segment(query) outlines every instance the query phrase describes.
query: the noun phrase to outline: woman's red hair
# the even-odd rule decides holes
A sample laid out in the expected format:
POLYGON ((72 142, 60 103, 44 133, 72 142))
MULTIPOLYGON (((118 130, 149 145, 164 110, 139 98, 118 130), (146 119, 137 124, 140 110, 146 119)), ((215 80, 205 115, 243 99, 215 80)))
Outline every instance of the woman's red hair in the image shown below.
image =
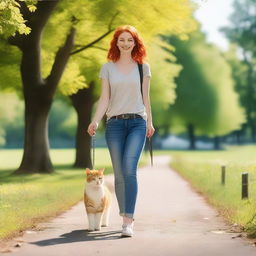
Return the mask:
POLYGON ((115 30, 113 38, 111 42, 110 43, 110 48, 108 52, 107 58, 112 61, 115 62, 120 58, 120 51, 117 45, 116 46, 118 39, 119 35, 124 32, 129 32, 132 36, 135 42, 135 45, 131 53, 133 60, 141 64, 142 64, 146 56, 146 49, 142 39, 139 35, 136 29, 132 26, 128 25, 124 25, 119 27, 115 30))

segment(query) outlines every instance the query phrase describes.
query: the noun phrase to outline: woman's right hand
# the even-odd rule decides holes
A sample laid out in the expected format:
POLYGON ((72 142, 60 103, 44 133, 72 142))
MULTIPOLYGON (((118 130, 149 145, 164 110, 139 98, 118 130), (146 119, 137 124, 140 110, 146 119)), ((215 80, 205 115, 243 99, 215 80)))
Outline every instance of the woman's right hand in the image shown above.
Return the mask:
POLYGON ((96 133, 96 131, 98 127, 98 123, 95 121, 94 121, 90 123, 88 127, 87 131, 90 135, 91 136, 95 135, 96 133))

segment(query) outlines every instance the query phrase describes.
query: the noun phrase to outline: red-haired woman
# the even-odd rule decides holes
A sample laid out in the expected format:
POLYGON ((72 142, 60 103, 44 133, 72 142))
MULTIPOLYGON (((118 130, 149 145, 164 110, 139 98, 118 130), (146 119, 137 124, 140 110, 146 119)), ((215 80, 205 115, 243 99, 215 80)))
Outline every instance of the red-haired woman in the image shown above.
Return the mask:
POLYGON ((102 89, 101 94, 94 117, 88 128, 87 132, 92 136, 96 134, 96 130, 100 121, 106 112, 107 117, 105 137, 110 154, 115 178, 115 191, 120 211, 119 214, 123 217, 122 236, 133 236, 134 213, 138 187, 137 180, 137 166, 147 137, 151 137, 155 130, 153 126, 149 93, 151 72, 149 64, 144 62, 146 55, 146 50, 142 40, 133 26, 126 25, 117 28, 114 33, 107 56, 109 61, 102 66, 100 72, 99 76, 102 82, 102 89), (142 94, 141 92, 140 75, 138 67, 138 63, 142 64, 143 77, 142 94))

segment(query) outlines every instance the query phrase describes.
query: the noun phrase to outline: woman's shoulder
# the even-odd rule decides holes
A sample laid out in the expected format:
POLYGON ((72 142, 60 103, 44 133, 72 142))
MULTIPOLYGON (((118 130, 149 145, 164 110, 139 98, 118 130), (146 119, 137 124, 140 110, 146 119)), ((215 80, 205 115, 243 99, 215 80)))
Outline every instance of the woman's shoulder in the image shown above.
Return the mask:
POLYGON ((143 65, 143 70, 144 76, 151 76, 150 64, 148 62, 144 62, 143 65))
POLYGON ((150 68, 150 64, 148 62, 144 62, 143 65, 144 67, 149 68, 150 68))
POLYGON ((104 63, 103 62, 102 66, 109 66, 114 62, 110 61, 108 61, 104 63))
POLYGON ((101 68, 106 70, 110 70, 112 66, 112 61, 108 61, 104 63, 103 63, 101 67, 101 68))
POLYGON ((143 69, 148 70, 150 70, 150 64, 148 62, 144 62, 143 65, 143 69))

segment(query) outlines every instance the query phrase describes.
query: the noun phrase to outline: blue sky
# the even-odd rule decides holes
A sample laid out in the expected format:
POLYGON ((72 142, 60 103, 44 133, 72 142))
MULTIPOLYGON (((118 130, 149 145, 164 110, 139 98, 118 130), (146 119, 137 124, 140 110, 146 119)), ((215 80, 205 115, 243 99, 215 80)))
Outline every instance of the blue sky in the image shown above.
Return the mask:
POLYGON ((207 40, 218 45, 222 50, 226 50, 228 46, 228 42, 225 35, 218 31, 220 27, 229 25, 229 17, 232 12, 232 6, 233 0, 193 0, 201 6, 195 13, 196 20, 199 20, 202 25, 202 31, 207 34, 207 40))

